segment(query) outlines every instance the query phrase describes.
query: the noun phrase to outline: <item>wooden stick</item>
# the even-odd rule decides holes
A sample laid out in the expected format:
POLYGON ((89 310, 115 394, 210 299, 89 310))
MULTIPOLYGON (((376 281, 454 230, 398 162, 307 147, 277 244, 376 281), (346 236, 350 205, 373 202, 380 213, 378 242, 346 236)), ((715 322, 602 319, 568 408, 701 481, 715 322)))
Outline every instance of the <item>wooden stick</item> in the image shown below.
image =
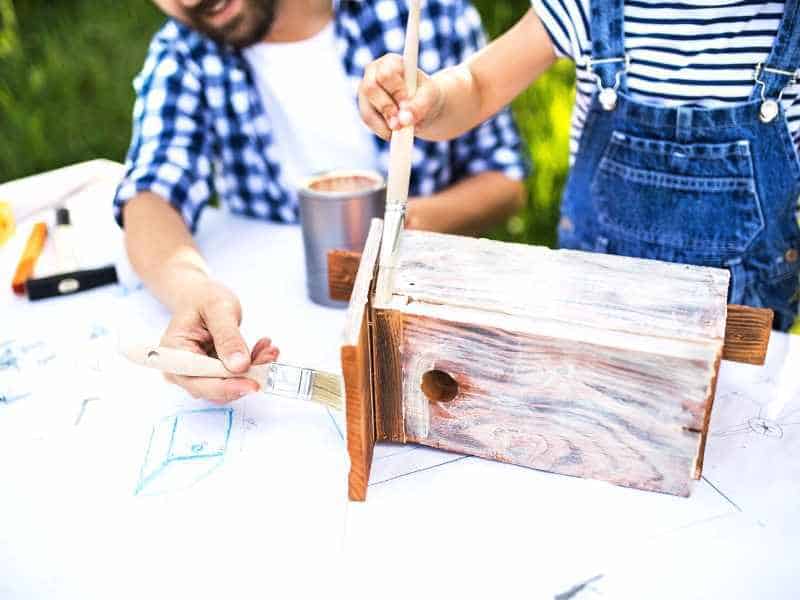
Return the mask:
MULTIPOLYGON (((409 126, 393 133, 390 148, 390 161, 387 185, 387 201, 376 291, 376 303, 386 303, 392 294, 393 276, 401 231, 404 227, 405 213, 408 198, 414 140, 414 126, 409 126)), ((409 98, 413 97, 417 89, 419 42, 420 0, 410 0, 410 9, 407 27, 404 53, 405 79, 409 98)))

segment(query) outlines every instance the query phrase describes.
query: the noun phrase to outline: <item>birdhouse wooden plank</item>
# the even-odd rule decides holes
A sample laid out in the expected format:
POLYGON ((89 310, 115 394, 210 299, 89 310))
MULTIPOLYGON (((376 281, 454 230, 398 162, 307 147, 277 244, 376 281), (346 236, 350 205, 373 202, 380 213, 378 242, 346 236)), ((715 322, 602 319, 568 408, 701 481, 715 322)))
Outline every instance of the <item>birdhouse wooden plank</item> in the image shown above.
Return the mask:
POLYGON ((378 304, 373 296, 380 225, 373 225, 351 299, 346 340, 342 352, 347 400, 348 445, 351 457, 350 497, 364 500, 374 441, 411 442, 557 473, 596 479, 645 490, 688 496, 692 479, 699 479, 719 365, 724 353, 751 362, 762 361, 771 319, 768 311, 727 306, 729 273, 724 270, 514 244, 409 230, 401 236, 390 298, 378 304), (737 334, 725 333, 729 315, 734 315, 737 334))

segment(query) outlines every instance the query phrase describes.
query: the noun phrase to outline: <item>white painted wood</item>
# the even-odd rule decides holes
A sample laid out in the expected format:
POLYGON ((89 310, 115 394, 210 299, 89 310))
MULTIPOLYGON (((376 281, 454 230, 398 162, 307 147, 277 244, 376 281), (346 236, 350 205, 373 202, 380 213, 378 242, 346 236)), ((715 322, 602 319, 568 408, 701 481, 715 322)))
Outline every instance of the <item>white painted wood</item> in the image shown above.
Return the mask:
POLYGON ((563 251, 414 231, 404 234, 398 258, 394 295, 383 307, 402 315, 402 413, 405 438, 423 444, 525 466, 650 490, 689 495, 691 480, 699 476, 704 436, 726 329, 728 272, 622 257, 563 251), (436 369, 455 379, 460 391, 451 402, 425 396, 420 386, 423 374, 436 369))
MULTIPOLYGON (((596 337, 624 333, 667 340, 702 341, 724 338, 727 292, 729 273, 723 270, 614 256, 545 248, 425 232, 406 231, 398 255, 397 275, 393 290, 395 301, 390 305, 397 307, 408 304, 416 308, 403 309, 447 318, 455 308, 476 312, 475 322, 492 318, 492 312, 500 322, 506 316, 518 318, 514 326, 529 332, 603 342, 596 337)), ((627 342, 613 340, 614 345, 627 342)))

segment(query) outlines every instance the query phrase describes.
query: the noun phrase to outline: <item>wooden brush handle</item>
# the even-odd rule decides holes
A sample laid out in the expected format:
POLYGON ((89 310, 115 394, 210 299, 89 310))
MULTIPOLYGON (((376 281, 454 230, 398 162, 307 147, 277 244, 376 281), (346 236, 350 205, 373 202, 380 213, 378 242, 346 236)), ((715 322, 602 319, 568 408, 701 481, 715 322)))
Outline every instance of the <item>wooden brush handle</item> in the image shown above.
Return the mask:
MULTIPOLYGON (((385 303, 391 295, 393 284, 393 274, 400 237, 405 221, 404 216, 408 198, 414 143, 414 126, 409 126, 393 133, 391 139, 384 226, 379 261, 380 266, 375 293, 376 302, 380 304, 385 303)), ((419 42, 420 0, 410 0, 410 8, 404 53, 405 80, 409 97, 413 97, 417 89, 419 42)))
MULTIPOLYGON (((414 126, 409 126, 393 133, 391 142, 389 170, 387 184, 387 203, 392 204, 403 204, 407 202, 412 159, 414 136, 414 126)), ((413 97, 417 91, 419 42, 420 0, 411 0, 403 59, 405 70, 405 80, 409 97, 413 97)))
POLYGON ((142 366, 158 369, 162 372, 177 375, 193 377, 220 378, 224 379, 233 378, 246 378, 255 380, 260 386, 264 385, 268 365, 256 365, 244 374, 235 374, 228 370, 220 360, 207 356, 187 351, 163 347, 145 346, 132 346, 124 349, 124 354, 133 362, 142 366))

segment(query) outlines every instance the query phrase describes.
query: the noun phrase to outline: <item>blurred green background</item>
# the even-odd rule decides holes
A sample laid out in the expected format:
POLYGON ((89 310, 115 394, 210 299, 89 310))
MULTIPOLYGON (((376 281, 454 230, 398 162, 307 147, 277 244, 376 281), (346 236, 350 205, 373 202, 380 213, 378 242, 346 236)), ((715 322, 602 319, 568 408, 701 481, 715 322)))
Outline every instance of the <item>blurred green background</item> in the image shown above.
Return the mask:
MULTIPOLYGON (((0 0, 0 182, 85 160, 102 157, 122 161, 129 142, 133 96, 131 81, 141 67, 149 40, 165 19, 149 0, 0 0)), ((514 103, 515 114, 526 141, 535 172, 528 183, 529 197, 526 209, 493 234, 499 239, 554 245, 559 199, 568 168, 568 125, 574 94, 574 74, 569 63, 560 63, 514 103)), ((475 0, 491 37, 508 29, 530 6, 529 0, 475 0)))

